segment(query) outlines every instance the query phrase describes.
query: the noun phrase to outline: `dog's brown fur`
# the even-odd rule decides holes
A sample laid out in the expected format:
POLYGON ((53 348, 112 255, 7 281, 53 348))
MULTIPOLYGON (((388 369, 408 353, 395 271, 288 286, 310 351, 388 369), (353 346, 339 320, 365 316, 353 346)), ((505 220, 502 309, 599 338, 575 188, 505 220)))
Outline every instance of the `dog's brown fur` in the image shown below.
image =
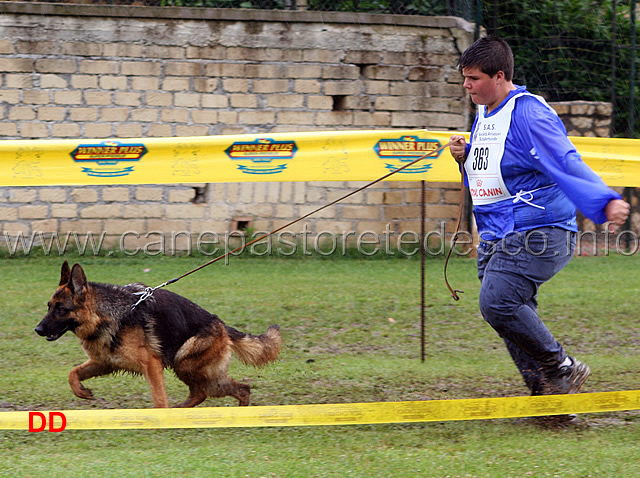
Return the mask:
POLYGON ((93 399, 93 393, 81 384, 86 379, 119 371, 125 371, 143 375, 150 386, 154 407, 168 407, 169 403, 164 384, 163 370, 170 367, 189 388, 190 394, 178 407, 192 407, 201 403, 208 397, 234 396, 242 407, 249 404, 250 385, 237 382, 227 375, 232 352, 243 362, 250 365, 261 366, 273 361, 277 358, 281 345, 281 336, 277 325, 270 326, 264 334, 257 336, 246 334, 226 325, 217 317, 185 298, 164 289, 157 289, 152 296, 131 310, 140 297, 134 293, 145 291, 146 286, 142 284, 117 285, 88 282, 81 266, 76 263, 71 270, 66 260, 62 266, 60 284, 48 304, 48 312, 35 329, 38 334, 53 342, 70 330, 79 338, 89 360, 72 369, 69 375, 69 382, 75 395, 85 399, 93 399))

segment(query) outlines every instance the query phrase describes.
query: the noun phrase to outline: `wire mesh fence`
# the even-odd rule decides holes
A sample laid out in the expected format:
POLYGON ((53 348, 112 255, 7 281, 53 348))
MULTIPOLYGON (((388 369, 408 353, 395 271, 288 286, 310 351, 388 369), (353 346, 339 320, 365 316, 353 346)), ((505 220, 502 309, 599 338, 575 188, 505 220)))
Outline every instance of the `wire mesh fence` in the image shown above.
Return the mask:
POLYGON ((587 100, 594 101, 610 101, 613 105, 611 136, 637 137, 640 132, 637 122, 639 109, 636 99, 639 91, 636 72, 635 19, 637 6, 635 1, 544 0, 523 0, 516 2, 501 0, 483 1, 482 22, 488 32, 497 34, 508 40, 513 49, 516 62, 515 82, 528 85, 529 89, 553 101, 587 100))
POLYGON ((500 35, 512 45, 516 61, 515 82, 526 85, 532 91, 551 101, 564 101, 579 100, 611 102, 614 108, 610 136, 640 137, 640 87, 637 80, 636 22, 637 0, 367 0, 46 0, 50 3, 68 3, 165 7, 241 8, 355 12, 390 15, 458 16, 476 24, 478 36, 482 25, 486 32, 500 35))

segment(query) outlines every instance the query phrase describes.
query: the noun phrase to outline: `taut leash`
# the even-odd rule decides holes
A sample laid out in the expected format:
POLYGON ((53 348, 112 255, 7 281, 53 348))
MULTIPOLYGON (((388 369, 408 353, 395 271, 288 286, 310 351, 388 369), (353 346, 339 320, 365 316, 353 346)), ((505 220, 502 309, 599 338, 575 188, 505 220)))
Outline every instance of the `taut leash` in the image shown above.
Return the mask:
MULTIPOLYGON (((314 214, 354 195, 373 185, 374 185, 428 157, 437 157, 441 152, 452 144, 452 141, 435 150, 428 152, 416 159, 353 191, 298 218, 259 237, 230 251, 179 276, 155 287, 148 287, 143 291, 134 294, 140 296, 139 300, 131 307, 133 311, 138 305, 152 296, 155 290, 159 289, 176 282, 183 278, 227 257, 228 256, 254 243, 264 239, 314 214)), ((446 280, 446 265, 448 261, 448 256, 445 265, 445 282, 446 280)), ((461 211, 458 220, 458 228, 460 223, 461 211)), ((454 295, 454 299, 459 300, 453 290, 454 295)), ((447 286, 451 289, 447 281, 447 286)))

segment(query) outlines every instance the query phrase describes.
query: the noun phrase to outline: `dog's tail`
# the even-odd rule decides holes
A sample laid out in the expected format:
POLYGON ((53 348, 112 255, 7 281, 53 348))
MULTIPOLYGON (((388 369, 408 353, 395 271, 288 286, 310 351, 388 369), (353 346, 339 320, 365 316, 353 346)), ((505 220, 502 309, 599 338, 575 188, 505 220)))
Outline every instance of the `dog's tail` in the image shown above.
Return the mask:
POLYGON ((234 354, 244 363, 248 365, 262 366, 277 359, 282 343, 280 328, 277 324, 269 326, 266 332, 258 336, 244 333, 229 326, 225 325, 228 334, 231 339, 231 348, 234 354))

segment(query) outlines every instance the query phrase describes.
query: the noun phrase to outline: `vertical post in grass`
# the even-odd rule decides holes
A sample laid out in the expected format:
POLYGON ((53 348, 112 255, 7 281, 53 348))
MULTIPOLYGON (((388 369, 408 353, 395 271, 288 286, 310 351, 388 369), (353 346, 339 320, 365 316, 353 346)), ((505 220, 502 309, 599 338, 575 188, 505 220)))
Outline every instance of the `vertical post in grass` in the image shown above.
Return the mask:
POLYGON ((426 253, 425 236, 426 206, 426 197, 425 180, 421 180, 421 185, 421 252, 421 332, 420 337, 421 357, 421 361, 425 362, 425 257, 426 253))

